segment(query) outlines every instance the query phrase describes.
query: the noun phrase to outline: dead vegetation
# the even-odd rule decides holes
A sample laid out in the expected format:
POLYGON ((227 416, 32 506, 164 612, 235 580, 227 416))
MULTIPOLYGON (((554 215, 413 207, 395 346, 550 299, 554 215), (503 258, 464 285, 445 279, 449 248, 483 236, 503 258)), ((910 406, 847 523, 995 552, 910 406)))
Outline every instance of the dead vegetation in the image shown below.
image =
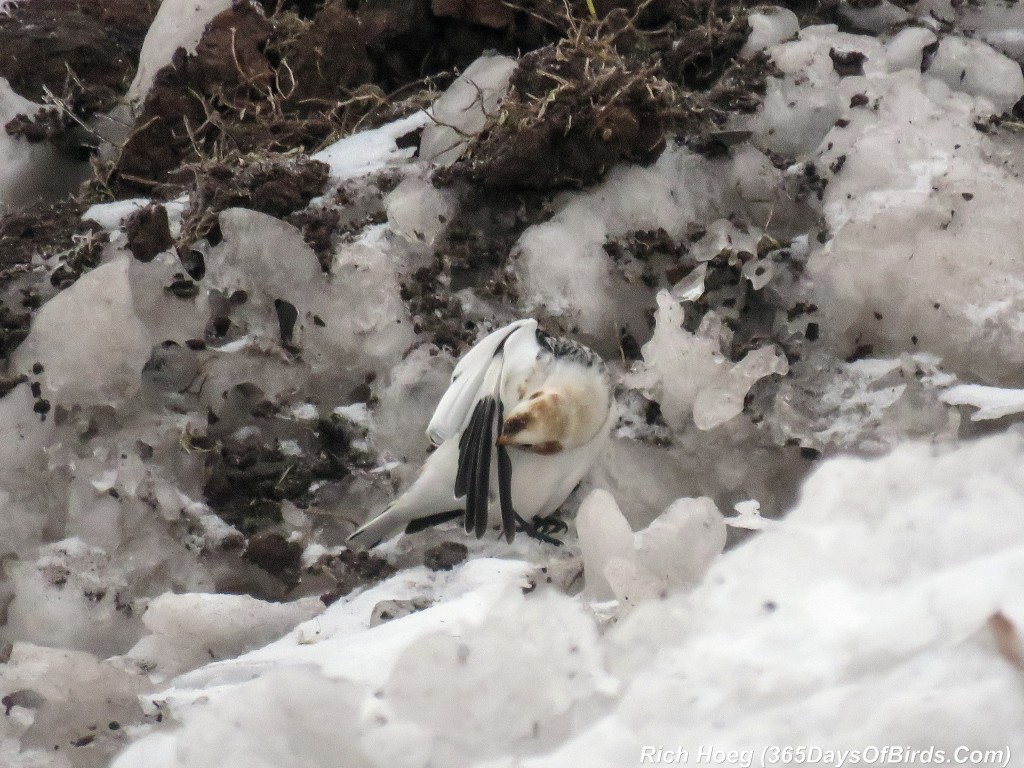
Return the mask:
POLYGON ((775 71, 764 56, 742 61, 735 58, 747 35, 746 11, 740 6, 704 1, 648 1, 632 8, 595 6, 591 15, 578 15, 566 4, 561 19, 550 22, 565 29, 565 35, 557 42, 524 55, 513 77, 510 91, 491 127, 476 138, 462 164, 442 179, 465 178, 488 186, 539 190, 586 186, 598 180, 614 164, 624 161, 645 164, 657 159, 671 134, 699 149, 712 149, 714 136, 732 112, 755 110, 765 89, 765 79, 775 71))

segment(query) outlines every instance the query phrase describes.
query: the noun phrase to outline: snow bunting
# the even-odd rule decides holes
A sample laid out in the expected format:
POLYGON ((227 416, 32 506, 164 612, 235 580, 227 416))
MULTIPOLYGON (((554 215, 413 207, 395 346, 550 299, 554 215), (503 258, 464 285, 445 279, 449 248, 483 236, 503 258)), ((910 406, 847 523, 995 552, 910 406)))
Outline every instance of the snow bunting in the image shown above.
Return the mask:
POLYGON ((538 535, 528 520, 553 513, 565 500, 590 467, 608 439, 613 413, 609 376, 603 360, 590 349, 569 339, 553 337, 540 330, 535 319, 519 320, 486 336, 467 352, 454 369, 450 384, 428 425, 427 434, 437 448, 427 459, 414 483, 396 501, 349 536, 348 542, 370 547, 403 530, 408 534, 450 519, 464 516, 465 530, 482 538, 492 517, 499 520, 506 539, 511 543, 518 527, 532 535, 538 535))

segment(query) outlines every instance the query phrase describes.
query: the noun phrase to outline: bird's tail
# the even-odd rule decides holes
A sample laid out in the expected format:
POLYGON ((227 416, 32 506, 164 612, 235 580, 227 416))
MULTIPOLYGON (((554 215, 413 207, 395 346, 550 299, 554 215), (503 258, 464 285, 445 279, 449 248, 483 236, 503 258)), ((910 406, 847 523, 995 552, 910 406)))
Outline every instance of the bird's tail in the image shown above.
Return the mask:
POLYGON ((385 540, 402 531, 409 522, 409 517, 400 504, 401 498, 394 503, 390 505, 381 513, 360 527, 347 537, 346 544, 350 546, 354 545, 365 548, 371 548, 385 540))

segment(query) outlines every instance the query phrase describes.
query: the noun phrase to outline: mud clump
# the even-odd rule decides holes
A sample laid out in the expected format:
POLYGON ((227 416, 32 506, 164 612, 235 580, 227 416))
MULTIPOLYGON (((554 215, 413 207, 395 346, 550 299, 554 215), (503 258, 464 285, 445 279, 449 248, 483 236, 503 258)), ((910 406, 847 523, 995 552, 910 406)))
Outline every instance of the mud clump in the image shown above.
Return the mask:
POLYGON ((247 535, 252 534, 282 522, 281 502, 290 501, 300 507, 308 506, 312 498, 311 486, 317 481, 338 481, 350 474, 349 438, 340 424, 322 420, 312 436, 316 444, 300 456, 286 454, 279 445, 240 444, 227 440, 207 454, 207 480, 203 493, 212 508, 226 522, 247 535))
POLYGON ((290 541, 281 534, 274 532, 264 532, 252 536, 248 539, 243 555, 244 559, 256 565, 286 583, 297 583, 299 579, 299 568, 303 547, 298 542, 290 541))
POLYGON ((424 554, 424 566, 433 571, 448 571, 466 560, 468 556, 468 548, 463 543, 449 541, 427 550, 424 554))
POLYGON ((171 247, 173 240, 171 236, 166 208, 161 205, 151 205, 136 211, 127 218, 124 225, 128 248, 136 259, 144 263, 150 262, 161 252, 171 247))
POLYGON ((310 200, 323 192, 328 179, 329 168, 326 164, 306 158, 292 159, 265 157, 254 161, 239 158, 234 162, 211 162, 182 169, 175 174, 176 180, 184 182, 191 176, 195 182, 188 188, 190 205, 183 219, 181 234, 178 243, 180 253, 197 241, 212 235, 216 240, 217 218, 220 212, 230 207, 243 207, 281 218, 306 208, 310 200))
POLYGON ((335 586, 320 596, 321 601, 328 606, 350 593, 358 587, 374 585, 397 573, 397 568, 389 563, 384 557, 365 551, 354 551, 346 549, 337 554, 326 555, 310 568, 311 573, 327 575, 334 580, 335 586))
POLYGON ((475 145, 466 170, 473 181, 489 186, 538 190, 585 186, 599 180, 610 167, 623 160, 647 165, 658 158, 665 145, 665 115, 670 87, 649 68, 633 69, 608 42, 582 37, 526 54, 513 75, 510 94, 503 103, 501 120, 475 145))

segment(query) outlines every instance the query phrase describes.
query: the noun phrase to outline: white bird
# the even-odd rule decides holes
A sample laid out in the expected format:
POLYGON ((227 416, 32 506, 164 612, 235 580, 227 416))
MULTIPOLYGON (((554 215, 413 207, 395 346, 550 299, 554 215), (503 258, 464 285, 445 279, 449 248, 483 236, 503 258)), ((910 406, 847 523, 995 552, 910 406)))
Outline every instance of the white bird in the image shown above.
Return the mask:
POLYGON ((391 505, 348 537, 348 543, 372 546, 404 530, 408 534, 463 515, 466 531, 482 537, 492 517, 499 519, 506 539, 511 543, 518 525, 529 534, 542 538, 526 520, 551 514, 564 502, 605 446, 613 417, 611 389, 606 365, 596 353, 575 341, 551 336, 540 330, 535 320, 525 318, 489 334, 468 351, 455 367, 450 383, 428 425, 427 434, 437 449, 428 457, 414 483, 391 505))

